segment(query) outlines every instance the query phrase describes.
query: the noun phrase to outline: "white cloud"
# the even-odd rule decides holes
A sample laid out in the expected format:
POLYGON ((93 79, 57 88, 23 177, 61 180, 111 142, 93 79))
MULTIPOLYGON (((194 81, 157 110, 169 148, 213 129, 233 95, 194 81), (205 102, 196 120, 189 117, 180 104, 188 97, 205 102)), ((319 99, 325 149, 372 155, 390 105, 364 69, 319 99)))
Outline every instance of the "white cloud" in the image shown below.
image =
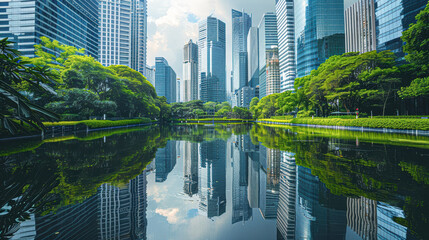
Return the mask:
POLYGON ((158 214, 167 218, 167 222, 170 224, 177 224, 179 221, 179 217, 177 216, 179 212, 179 209, 177 208, 171 208, 167 209, 157 209, 154 211, 158 214))
POLYGON ((148 196, 152 197, 153 198, 155 202, 159 203, 165 199, 167 194, 168 190, 166 185, 162 185, 152 184, 153 185, 148 185, 147 192, 148 196))

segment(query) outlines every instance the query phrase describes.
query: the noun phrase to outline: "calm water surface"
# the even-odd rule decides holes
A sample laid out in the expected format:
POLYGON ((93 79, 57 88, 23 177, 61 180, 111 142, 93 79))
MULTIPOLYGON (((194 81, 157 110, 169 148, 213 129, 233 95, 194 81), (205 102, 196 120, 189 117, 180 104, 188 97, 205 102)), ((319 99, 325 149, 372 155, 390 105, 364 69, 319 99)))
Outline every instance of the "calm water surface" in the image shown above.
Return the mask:
POLYGON ((151 127, 140 129, 123 129, 110 132, 85 133, 42 140, 11 142, 0 142, 0 239, 216 239, 429 239, 429 139, 422 137, 297 128, 273 128, 254 125, 217 125, 203 126, 151 127))

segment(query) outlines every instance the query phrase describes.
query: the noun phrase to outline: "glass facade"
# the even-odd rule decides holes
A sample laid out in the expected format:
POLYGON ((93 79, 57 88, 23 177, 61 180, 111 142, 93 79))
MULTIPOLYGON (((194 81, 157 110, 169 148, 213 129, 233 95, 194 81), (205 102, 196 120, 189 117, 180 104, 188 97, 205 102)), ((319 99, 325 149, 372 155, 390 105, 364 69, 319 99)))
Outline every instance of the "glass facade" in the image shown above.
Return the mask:
POLYGON ((252 18, 248 14, 243 11, 238 11, 233 9, 232 12, 232 58, 233 80, 233 89, 230 91, 235 91, 242 87, 247 85, 248 78, 248 74, 247 51, 247 38, 249 30, 252 25, 252 18))
POLYGON ((8 37, 11 41, 15 42, 15 48, 21 51, 23 55, 30 57, 34 57, 34 45, 41 43, 40 37, 45 36, 60 43, 85 49, 87 54, 99 60, 98 46, 99 48, 99 34, 98 30, 99 22, 99 1, 95 0, 75 0, 73 3, 67 0, 15 0, 0 0, 0 38, 8 37))
POLYGON ((184 51, 183 74, 183 82, 182 86, 183 94, 183 101, 186 102, 198 99, 198 46, 190 40, 184 47, 184 51))
POLYGON ((344 16, 344 0, 294 0, 295 16, 295 39, 296 55, 297 77, 302 77, 310 74, 312 70, 317 69, 320 64, 324 62, 330 57, 334 55, 342 55, 345 51, 344 16))
POLYGON ((226 100, 226 42, 225 23, 213 17, 209 17, 199 23, 198 54, 199 63, 198 68, 199 99, 205 102, 211 101, 218 102, 222 102, 226 100))
MULTIPOLYGON (((270 94, 267 94, 267 74, 271 76, 272 75, 280 76, 279 68, 276 73, 267 73, 267 64, 270 62, 269 55, 266 54, 272 50, 272 48, 277 48, 278 44, 277 23, 276 13, 266 13, 262 18, 258 28, 259 30, 259 86, 260 84, 259 93, 259 98, 261 99, 270 94)), ((272 70, 276 70, 275 68, 269 68, 272 70)))
POLYGON ((375 19, 374 0, 360 0, 345 10, 345 24, 346 52, 357 52, 364 53, 376 50, 376 42, 375 19))
POLYGON ((421 10, 423 10, 428 2, 427 0, 375 0, 376 31, 377 37, 377 50, 379 51, 390 50, 396 54, 400 61, 404 60, 405 55, 402 48, 405 43, 401 40, 402 32, 408 29, 409 25, 416 22, 415 17, 421 10))
POLYGON ((172 103, 172 102, 176 102, 176 81, 177 81, 175 72, 169 65, 166 59, 162 57, 157 57, 155 63, 155 89, 158 95, 159 96, 163 96, 167 98, 167 102, 172 103))
POLYGON ((294 29, 295 25, 294 8, 294 0, 276 0, 276 9, 277 17, 279 50, 280 66, 281 85, 280 90, 282 92, 290 90, 294 90, 294 82, 296 75, 295 48, 294 29))
POLYGON ((249 29, 248 40, 248 44, 247 42, 248 50, 248 81, 247 85, 253 88, 259 88, 259 31, 257 27, 253 27, 249 29))

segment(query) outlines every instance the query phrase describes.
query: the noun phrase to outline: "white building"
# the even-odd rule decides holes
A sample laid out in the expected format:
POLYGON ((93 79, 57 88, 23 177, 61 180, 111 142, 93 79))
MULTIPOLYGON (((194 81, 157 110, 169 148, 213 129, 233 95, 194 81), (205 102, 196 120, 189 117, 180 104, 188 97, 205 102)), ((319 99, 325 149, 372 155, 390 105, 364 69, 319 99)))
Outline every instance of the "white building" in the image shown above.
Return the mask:
POLYGON ((184 56, 183 69, 182 90, 182 98, 183 102, 186 102, 194 100, 198 100, 198 87, 199 89, 198 82, 198 46, 190 40, 184 47, 184 56))

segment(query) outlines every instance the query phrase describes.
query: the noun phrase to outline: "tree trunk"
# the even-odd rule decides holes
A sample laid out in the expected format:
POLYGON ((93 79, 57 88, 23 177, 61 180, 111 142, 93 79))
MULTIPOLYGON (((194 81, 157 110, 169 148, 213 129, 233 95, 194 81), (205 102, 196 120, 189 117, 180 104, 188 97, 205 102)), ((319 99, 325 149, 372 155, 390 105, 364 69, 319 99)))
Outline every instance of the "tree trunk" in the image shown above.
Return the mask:
POLYGON ((385 111, 388 99, 389 99, 390 91, 388 91, 388 93, 385 99, 383 109, 383 116, 385 116, 385 111))

